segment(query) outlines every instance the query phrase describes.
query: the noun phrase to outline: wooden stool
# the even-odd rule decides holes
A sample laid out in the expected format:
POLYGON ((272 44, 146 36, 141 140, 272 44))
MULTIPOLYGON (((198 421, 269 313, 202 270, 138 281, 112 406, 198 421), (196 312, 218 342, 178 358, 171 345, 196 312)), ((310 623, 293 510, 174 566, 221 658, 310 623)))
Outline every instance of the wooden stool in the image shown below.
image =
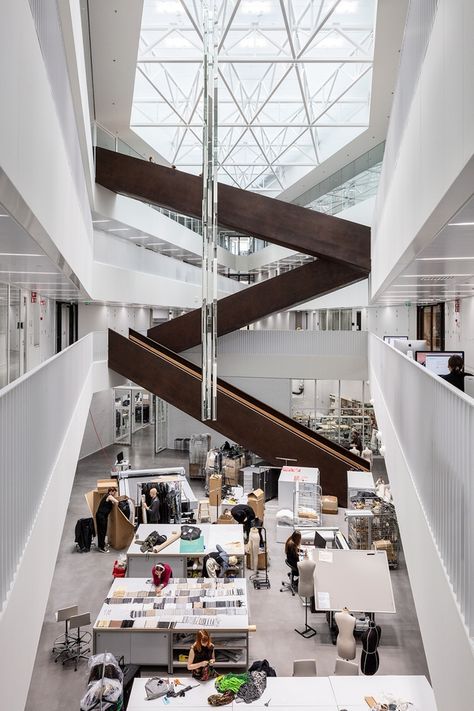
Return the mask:
POLYGON ((206 522, 210 522, 211 520, 209 505, 209 501, 206 499, 204 500, 199 500, 198 504, 197 515, 197 520, 201 523, 206 522))

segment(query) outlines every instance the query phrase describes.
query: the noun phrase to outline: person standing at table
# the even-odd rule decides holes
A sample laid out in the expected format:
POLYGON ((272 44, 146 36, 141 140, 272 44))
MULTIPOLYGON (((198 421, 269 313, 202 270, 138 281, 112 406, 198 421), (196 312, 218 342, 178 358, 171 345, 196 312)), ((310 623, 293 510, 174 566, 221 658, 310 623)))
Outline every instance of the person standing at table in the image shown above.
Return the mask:
POLYGON ((97 529, 98 547, 99 552, 106 553, 108 552, 108 546, 106 549, 105 539, 107 531, 108 517, 114 505, 118 505, 118 499, 116 498, 117 492, 117 487, 111 487, 103 497, 100 502, 95 516, 97 529))
POLYGON ((254 523, 256 516, 254 511, 251 506, 244 504, 238 504, 233 506, 231 510, 231 514, 234 519, 238 523, 243 525, 244 535, 244 541, 247 542, 249 537, 250 529, 255 525, 259 525, 254 523))
POLYGON ((160 502, 157 490, 154 486, 149 492, 151 500, 150 506, 146 506, 147 512, 147 523, 160 523, 160 511, 159 513, 160 506, 160 502))
POLYGON ((188 656, 187 669, 192 672, 192 677, 201 681, 206 681, 218 674, 213 667, 215 663, 215 653, 213 644, 209 634, 206 630, 202 629, 197 632, 195 641, 191 648, 188 656))

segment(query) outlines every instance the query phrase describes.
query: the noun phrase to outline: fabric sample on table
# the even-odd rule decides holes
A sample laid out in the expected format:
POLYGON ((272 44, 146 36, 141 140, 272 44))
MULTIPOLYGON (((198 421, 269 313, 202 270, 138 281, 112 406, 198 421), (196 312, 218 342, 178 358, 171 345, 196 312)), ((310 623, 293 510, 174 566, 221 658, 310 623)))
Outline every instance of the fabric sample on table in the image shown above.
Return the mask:
POLYGON ((180 539, 180 553, 200 553, 204 552, 204 538, 205 537, 201 536, 194 540, 188 540, 180 539))
POLYGON ((121 626, 121 620, 110 620, 109 623, 109 628, 120 628, 121 626))
POLYGON ((208 703, 212 706, 221 706, 226 705, 232 703, 234 699, 234 695, 230 690, 222 694, 214 694, 208 697, 208 703))
POLYGON ((230 673, 223 676, 218 677, 215 683, 217 690, 222 693, 223 692, 229 690, 236 694, 242 686, 248 682, 249 678, 249 673, 238 674, 230 673))
POLYGON ((250 703, 259 699, 266 689, 266 673, 261 671, 257 671, 248 673, 249 679, 244 685, 242 685, 237 693, 238 698, 242 699, 246 703, 250 703))
POLYGON ((99 620, 96 627, 105 628, 109 627, 110 620, 99 620))

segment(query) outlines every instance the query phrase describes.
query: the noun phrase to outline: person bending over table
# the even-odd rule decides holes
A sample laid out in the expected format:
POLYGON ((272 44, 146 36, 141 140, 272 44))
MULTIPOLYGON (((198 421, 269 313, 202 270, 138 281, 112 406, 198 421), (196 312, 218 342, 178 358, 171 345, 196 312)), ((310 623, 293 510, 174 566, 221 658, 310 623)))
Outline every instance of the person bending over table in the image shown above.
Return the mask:
POLYGON ((239 504, 231 508, 231 515, 239 524, 243 524, 244 532, 244 541, 247 542, 249 537, 250 530, 254 524, 256 517, 255 513, 251 506, 244 504, 239 504))
POLYGON ((152 567, 152 574, 153 582, 156 587, 156 593, 160 593, 162 589, 168 585, 169 581, 173 574, 170 565, 166 563, 162 564, 158 563, 152 567))
POLYGON ((215 663, 215 653, 213 644, 209 634, 206 630, 202 629, 197 632, 195 641, 191 648, 188 656, 187 669, 192 672, 192 677, 201 681, 206 681, 211 678, 217 676, 217 673, 213 667, 215 663))

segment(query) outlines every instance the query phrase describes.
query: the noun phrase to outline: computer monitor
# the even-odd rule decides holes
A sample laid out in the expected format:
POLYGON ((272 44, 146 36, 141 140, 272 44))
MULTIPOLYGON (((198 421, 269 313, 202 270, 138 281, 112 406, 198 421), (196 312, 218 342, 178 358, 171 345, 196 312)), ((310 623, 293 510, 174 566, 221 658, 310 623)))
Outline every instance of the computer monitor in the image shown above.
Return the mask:
POLYGON ((123 451, 122 451, 118 453, 116 459, 116 463, 119 464, 123 462, 124 458, 124 456, 123 451))
POLYGON ((321 534, 318 533, 318 531, 315 531, 314 538, 314 547, 319 548, 326 548, 326 541, 321 534))
POLYGON ((410 350, 414 354, 419 351, 428 351, 427 340, 412 340, 408 339, 406 340, 396 339, 393 345, 400 351, 406 355, 410 350))
POLYGON ((390 345, 395 346, 394 340, 408 340, 408 336, 402 336, 396 335, 398 336, 384 336, 383 338, 384 342, 386 342, 390 345))
POLYGON ((432 373, 439 375, 447 375, 449 372, 448 364, 449 358, 453 355, 459 355, 464 360, 464 351, 425 351, 421 352, 417 351, 415 358, 418 363, 425 366, 432 373))

